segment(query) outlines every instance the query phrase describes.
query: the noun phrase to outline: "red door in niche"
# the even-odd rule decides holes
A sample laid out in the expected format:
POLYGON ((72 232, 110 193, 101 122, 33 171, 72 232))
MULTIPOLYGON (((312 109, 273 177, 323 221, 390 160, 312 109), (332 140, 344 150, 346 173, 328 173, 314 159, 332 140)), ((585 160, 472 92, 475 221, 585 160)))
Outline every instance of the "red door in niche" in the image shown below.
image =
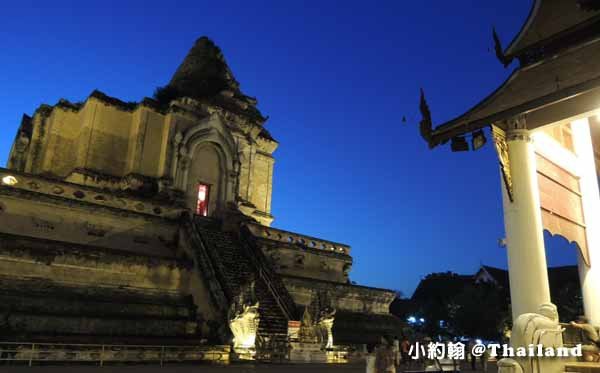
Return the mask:
POLYGON ((209 185, 200 183, 198 184, 197 203, 196 214, 203 216, 208 216, 208 208, 210 187, 209 185))

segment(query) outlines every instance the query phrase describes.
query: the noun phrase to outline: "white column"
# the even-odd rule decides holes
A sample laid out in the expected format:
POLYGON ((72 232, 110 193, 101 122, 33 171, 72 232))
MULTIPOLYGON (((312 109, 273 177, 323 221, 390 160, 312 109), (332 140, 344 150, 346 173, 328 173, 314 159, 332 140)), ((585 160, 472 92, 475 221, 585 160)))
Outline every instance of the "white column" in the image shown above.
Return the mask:
POLYGON ((503 196, 504 214, 509 271, 510 289, 513 321, 523 313, 536 312, 540 304, 550 302, 550 297, 540 204, 539 191, 537 179, 535 155, 531 138, 528 131, 524 129, 513 129, 508 131, 506 136, 513 190, 513 201, 510 201, 505 187, 503 187, 503 196))
POLYGON ((600 196, 593 149, 588 119, 576 120, 571 125, 575 150, 577 154, 580 168, 580 185, 582 196, 582 201, 590 263, 591 267, 587 266, 579 253, 579 271, 585 314, 592 324, 600 325, 600 196))

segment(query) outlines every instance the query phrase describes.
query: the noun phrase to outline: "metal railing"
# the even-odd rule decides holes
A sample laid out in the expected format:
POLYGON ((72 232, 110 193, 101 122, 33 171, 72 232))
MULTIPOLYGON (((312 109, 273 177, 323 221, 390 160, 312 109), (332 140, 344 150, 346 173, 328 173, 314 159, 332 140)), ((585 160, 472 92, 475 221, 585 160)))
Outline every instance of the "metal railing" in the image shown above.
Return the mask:
POLYGON ((247 252, 257 271, 259 276, 264 282, 280 308, 284 313, 288 320, 297 320, 299 317, 295 303, 284 284, 276 273, 272 269, 261 249, 251 240, 253 236, 251 231, 247 227, 243 227, 242 230, 240 240, 243 247, 247 252))
POLYGON ((102 366, 108 363, 121 363, 125 362, 134 363, 157 363, 161 366, 168 362, 205 361, 217 363, 229 363, 230 346, 186 346, 152 345, 121 345, 99 344, 75 344, 19 342, 0 342, 0 364, 8 364, 13 362, 26 364, 30 366, 42 362, 69 362, 94 363, 102 366))
POLYGON ((224 315, 228 312, 227 306, 231 300, 231 294, 228 293, 226 288, 221 284, 225 284, 221 268, 215 268, 213 262, 215 254, 208 251, 213 249, 202 239, 202 235, 198 232, 194 216, 185 216, 184 223, 190 238, 193 252, 201 274, 206 282, 210 290, 210 295, 213 299, 214 306, 224 315))

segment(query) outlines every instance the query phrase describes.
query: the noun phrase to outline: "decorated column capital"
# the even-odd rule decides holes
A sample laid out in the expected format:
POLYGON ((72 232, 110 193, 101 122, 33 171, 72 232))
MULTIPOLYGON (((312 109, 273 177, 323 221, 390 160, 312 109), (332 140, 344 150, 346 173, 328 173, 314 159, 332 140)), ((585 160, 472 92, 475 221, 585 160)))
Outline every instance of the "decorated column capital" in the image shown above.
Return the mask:
POLYGON ((526 115, 522 114, 506 120, 504 123, 506 130, 506 142, 517 141, 521 141, 532 142, 532 139, 530 135, 530 132, 527 128, 526 115))

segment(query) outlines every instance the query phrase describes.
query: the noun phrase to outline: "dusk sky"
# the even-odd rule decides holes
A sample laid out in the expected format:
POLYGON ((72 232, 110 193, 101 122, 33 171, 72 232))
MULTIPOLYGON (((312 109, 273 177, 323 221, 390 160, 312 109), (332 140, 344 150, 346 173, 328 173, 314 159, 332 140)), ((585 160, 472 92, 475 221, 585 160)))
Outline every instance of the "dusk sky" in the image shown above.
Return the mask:
MULTIPOLYGON (((260 111, 270 117, 266 126, 281 145, 275 154, 273 209, 276 227, 351 245, 355 264, 350 277, 359 284, 400 290, 410 296, 421 277, 428 273, 452 270, 461 273, 475 273, 481 263, 506 268, 506 252, 497 242, 504 235, 498 165, 491 142, 477 152, 451 153, 448 145, 430 151, 419 135, 419 88, 424 87, 436 125, 460 114, 498 87, 516 65, 504 69, 493 54, 492 26, 496 27, 505 46, 512 40, 528 15, 531 3, 523 0, 483 1, 285 1, 145 1, 13 1, 4 3, 0 18, 2 89, 0 93, 0 164, 4 166, 23 112, 31 115, 41 103, 55 104, 60 98, 83 102, 94 89, 128 102, 151 96, 157 86, 165 85, 197 38, 205 34, 220 46, 243 92, 258 99, 260 111)), ((575 264, 575 250, 554 238, 548 246, 550 265, 575 264)))

